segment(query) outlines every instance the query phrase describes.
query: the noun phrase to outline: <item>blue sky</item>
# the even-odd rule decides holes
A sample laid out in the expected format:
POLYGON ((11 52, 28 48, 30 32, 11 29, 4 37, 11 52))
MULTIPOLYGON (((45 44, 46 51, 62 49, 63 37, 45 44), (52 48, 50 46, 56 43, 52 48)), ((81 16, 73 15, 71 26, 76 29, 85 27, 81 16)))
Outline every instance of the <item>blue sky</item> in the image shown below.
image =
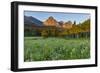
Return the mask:
POLYGON ((45 21, 48 17, 52 16, 58 21, 62 21, 66 22, 70 20, 70 21, 74 22, 75 20, 77 24, 82 22, 85 21, 85 20, 90 18, 90 14, 84 13, 68 13, 54 12, 45 12, 31 11, 24 11, 24 15, 29 16, 35 17, 36 18, 42 21, 45 21))

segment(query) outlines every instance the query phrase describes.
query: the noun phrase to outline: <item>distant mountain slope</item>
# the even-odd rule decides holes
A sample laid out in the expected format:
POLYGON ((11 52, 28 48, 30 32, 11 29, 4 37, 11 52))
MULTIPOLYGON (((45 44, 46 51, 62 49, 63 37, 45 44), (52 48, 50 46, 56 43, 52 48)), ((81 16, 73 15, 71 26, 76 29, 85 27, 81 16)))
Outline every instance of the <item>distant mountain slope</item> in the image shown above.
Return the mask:
POLYGON ((31 25, 38 26, 43 26, 43 22, 31 16, 24 16, 24 24, 28 26, 28 25, 31 26, 31 25))

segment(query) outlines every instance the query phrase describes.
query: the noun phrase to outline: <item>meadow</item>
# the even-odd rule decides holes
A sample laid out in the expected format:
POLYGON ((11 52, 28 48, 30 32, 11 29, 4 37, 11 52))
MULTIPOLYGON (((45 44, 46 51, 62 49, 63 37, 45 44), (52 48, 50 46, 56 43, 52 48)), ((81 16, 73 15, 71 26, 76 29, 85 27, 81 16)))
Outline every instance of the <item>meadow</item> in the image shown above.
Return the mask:
POLYGON ((24 61, 27 62, 36 61, 40 61, 55 60, 67 60, 82 59, 86 59, 90 58, 90 39, 88 38, 72 38, 74 39, 70 38, 72 39, 61 38, 47 37, 49 38, 35 37, 24 37, 24 61))

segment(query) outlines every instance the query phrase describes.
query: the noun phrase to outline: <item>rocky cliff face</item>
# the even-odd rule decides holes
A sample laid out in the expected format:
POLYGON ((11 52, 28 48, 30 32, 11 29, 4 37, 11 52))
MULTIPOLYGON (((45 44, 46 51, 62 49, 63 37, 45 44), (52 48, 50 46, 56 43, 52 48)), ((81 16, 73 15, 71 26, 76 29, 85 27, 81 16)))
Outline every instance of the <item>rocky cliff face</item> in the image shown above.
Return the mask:
POLYGON ((51 16, 49 18, 43 22, 44 26, 53 26, 63 28, 68 29, 72 28, 72 22, 70 21, 64 23, 63 21, 58 22, 58 21, 51 16))
POLYGON ((66 22, 65 22, 62 27, 68 29, 72 28, 72 22, 70 21, 66 22))
POLYGON ((46 26, 57 26, 58 24, 58 22, 51 16, 46 20, 45 20, 43 24, 46 26))

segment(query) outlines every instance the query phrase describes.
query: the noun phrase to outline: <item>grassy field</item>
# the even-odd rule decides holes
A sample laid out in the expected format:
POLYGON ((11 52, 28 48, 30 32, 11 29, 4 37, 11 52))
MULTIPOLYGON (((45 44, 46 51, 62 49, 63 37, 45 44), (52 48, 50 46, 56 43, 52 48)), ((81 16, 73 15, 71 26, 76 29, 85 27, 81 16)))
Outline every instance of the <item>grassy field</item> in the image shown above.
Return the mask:
POLYGON ((83 38, 79 39, 72 39, 56 38, 47 38, 43 39, 42 37, 25 37, 24 40, 24 61, 30 62, 33 61, 39 61, 54 60, 66 60, 81 59, 85 59, 90 58, 90 40, 88 39, 81 39, 83 38))

